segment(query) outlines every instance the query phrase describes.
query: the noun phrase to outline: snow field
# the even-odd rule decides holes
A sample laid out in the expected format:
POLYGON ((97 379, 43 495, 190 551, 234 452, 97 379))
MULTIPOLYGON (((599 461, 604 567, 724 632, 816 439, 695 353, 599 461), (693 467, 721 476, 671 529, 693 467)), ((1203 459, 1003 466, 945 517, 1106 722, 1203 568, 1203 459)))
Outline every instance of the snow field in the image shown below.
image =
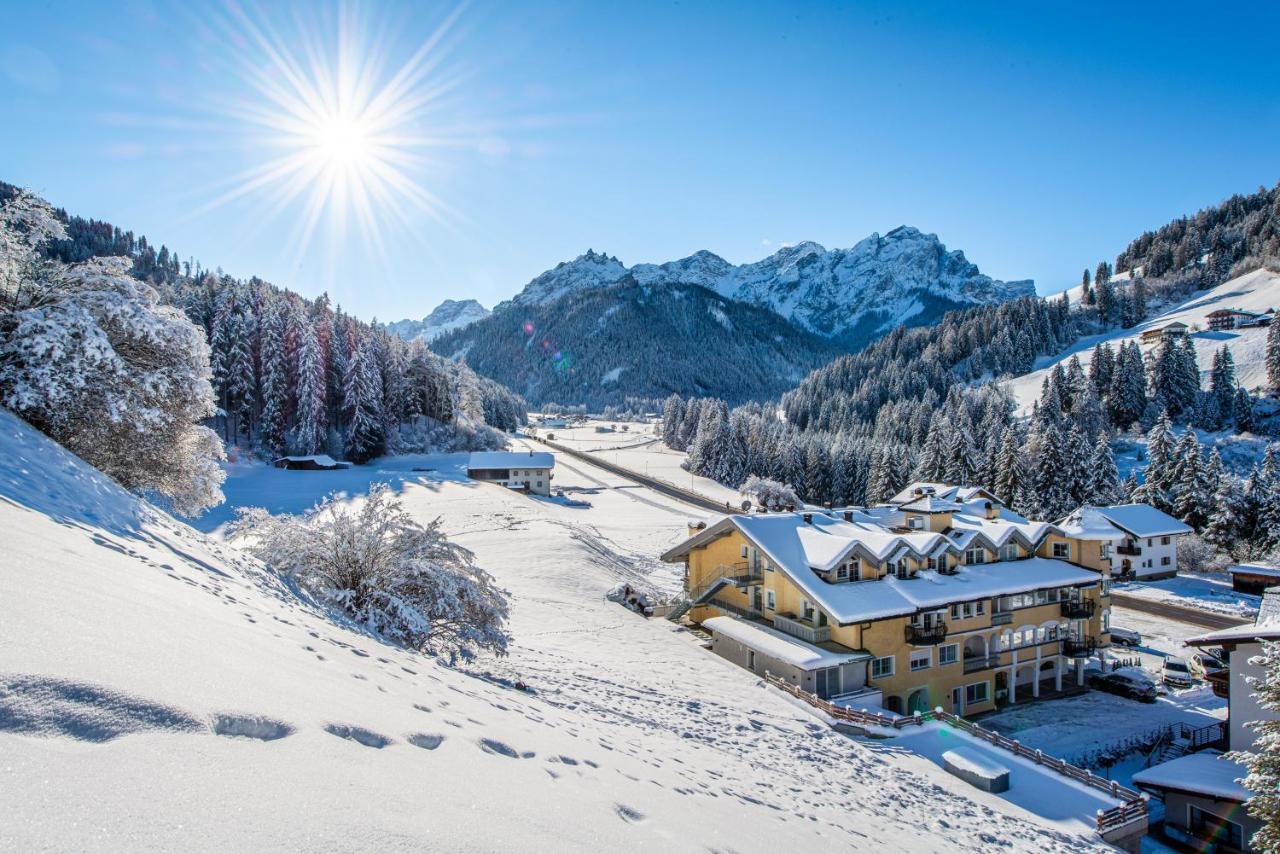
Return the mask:
MULTIPOLYGON (((843 737, 759 686, 749 674, 701 650, 692 636, 665 622, 644 620, 602 598, 617 581, 636 577, 664 590, 679 585, 678 568, 657 565, 655 555, 683 535, 687 509, 584 465, 589 481, 557 466, 567 485, 596 490, 589 510, 536 501, 492 485, 454 481, 442 459, 435 473, 413 472, 407 460, 337 472, 292 472, 255 466, 232 475, 229 488, 235 500, 300 510, 329 488, 362 492, 353 472, 373 481, 395 471, 406 507, 441 524, 512 592, 513 654, 456 671, 343 626, 303 600, 255 561, 139 502, 7 414, 0 413, 0 595, 8 605, 0 633, 0 792, 9 818, 0 823, 0 849, 157 850, 274 849, 645 850, 897 847, 906 850, 1079 850, 1101 846, 1075 822, 1050 823, 1002 801, 976 796, 924 758, 843 737)), ((216 528, 225 520, 213 515, 201 527, 216 528)))

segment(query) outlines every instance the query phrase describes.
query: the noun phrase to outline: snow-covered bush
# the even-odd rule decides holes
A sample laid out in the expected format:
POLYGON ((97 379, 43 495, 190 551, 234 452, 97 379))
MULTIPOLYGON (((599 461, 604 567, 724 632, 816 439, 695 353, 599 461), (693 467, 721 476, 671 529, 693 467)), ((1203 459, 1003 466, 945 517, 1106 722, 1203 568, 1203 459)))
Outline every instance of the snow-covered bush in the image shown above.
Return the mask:
POLYGON ((1204 573, 1221 572, 1230 562, 1230 557, 1195 533, 1177 538, 1176 548, 1177 562, 1179 567, 1188 571, 1204 573))
POLYGON ((801 503, 793 488, 777 481, 752 475, 738 489, 745 495, 754 499, 756 504, 761 508, 778 510, 787 507, 800 507, 801 503))
POLYGON ((128 258, 96 258, 70 266, 39 257, 39 246, 63 232, 48 203, 20 193, 0 207, 0 402, 128 488, 164 495, 178 512, 192 514, 222 501, 221 442, 198 422, 215 414, 208 351, 203 332, 178 310, 163 304, 154 288, 130 276, 128 258))
POLYGON ((272 515, 262 508, 240 508, 231 535, 246 537, 246 548, 280 574, 295 581, 300 587, 395 644, 448 657, 469 659, 482 650, 504 654, 509 640, 504 627, 508 612, 506 594, 483 569, 475 566, 471 551, 449 541, 439 529, 438 519, 424 527, 415 521, 385 483, 372 486, 367 499, 356 510, 330 496, 303 515, 272 515))

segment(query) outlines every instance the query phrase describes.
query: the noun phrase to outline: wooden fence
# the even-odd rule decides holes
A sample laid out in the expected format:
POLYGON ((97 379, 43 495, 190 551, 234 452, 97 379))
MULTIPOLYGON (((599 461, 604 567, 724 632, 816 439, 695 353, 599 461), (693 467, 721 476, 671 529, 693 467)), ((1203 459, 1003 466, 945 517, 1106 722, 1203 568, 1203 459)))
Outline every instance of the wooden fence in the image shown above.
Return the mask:
POLYGON ((1099 833, 1114 830, 1124 825, 1148 817, 1146 796, 1115 781, 1100 777, 1089 771, 1047 754, 939 708, 906 716, 896 716, 838 706, 798 687, 766 671, 765 678, 767 683, 814 706, 834 719, 865 727, 881 727, 899 730, 936 720, 965 731, 976 738, 1047 768, 1061 775, 1103 792, 1124 803, 1107 810, 1099 810, 1095 816, 1099 833))

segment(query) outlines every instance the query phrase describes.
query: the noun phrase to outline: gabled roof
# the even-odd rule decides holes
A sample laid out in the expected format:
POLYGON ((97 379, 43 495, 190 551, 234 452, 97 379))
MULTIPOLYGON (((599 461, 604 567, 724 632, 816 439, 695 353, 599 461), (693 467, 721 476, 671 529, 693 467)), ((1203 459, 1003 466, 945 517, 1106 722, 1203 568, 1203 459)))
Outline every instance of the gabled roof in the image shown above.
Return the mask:
POLYGON ((960 505, 954 502, 942 499, 934 495, 925 495, 902 505, 900 509, 907 511, 929 513, 953 512, 961 509, 960 505))
POLYGON ((1236 781, 1248 776, 1248 770, 1244 765, 1212 751, 1184 755, 1176 759, 1139 771, 1132 776, 1132 782, 1140 787, 1191 793, 1243 803, 1251 797, 1251 793, 1236 781))
POLYGON ((1001 505, 1000 500, 983 488, 971 486, 959 486, 945 483, 920 481, 909 484, 887 502, 894 505, 902 505, 931 494, 941 500, 961 503, 975 500, 981 498, 1001 505))
POLYGON ((469 458, 468 469, 499 469, 522 468, 549 469, 554 467, 554 455, 549 452, 522 452, 489 451, 485 452, 472 452, 469 458))
MULTIPOLYGON (((825 581, 814 571, 832 568, 857 548, 887 558, 904 549, 921 557, 957 548, 952 539, 937 532, 897 533, 858 518, 867 514, 853 514, 855 521, 816 512, 810 513, 740 515, 725 517, 661 556, 664 561, 680 560, 688 552, 736 529, 750 541, 813 602, 839 624, 868 621, 944 607, 948 604, 1051 587, 1097 585, 1100 575, 1061 560, 1034 557, 1022 560, 960 566, 953 575, 924 570, 914 579, 883 578, 878 580, 832 584, 825 581)), ((1007 541, 1023 524, 1050 530, 1048 523, 1007 523, 1007 541)))
POLYGON ((1088 506, 1083 506, 1055 524, 1057 528, 1067 536, 1076 539, 1096 541, 1110 541, 1124 538, 1125 533, 1110 522, 1098 509, 1088 506))
POLYGON ((1187 639, 1185 643, 1191 646, 1212 646, 1224 643, 1240 643, 1252 641, 1280 640, 1280 587, 1270 587, 1265 590, 1262 599, 1262 603, 1254 622, 1212 632, 1187 639))
POLYGON ((1167 536, 1192 533, 1191 527, 1177 519, 1148 504, 1131 503, 1120 505, 1095 507, 1095 509, 1112 524, 1133 536, 1142 537, 1167 536))

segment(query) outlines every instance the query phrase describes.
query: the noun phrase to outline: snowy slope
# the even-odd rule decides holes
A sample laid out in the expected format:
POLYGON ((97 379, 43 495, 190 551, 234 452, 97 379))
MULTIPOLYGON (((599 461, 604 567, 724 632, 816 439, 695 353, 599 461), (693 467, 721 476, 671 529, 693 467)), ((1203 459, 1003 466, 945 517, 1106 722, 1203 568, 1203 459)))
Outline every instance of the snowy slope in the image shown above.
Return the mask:
POLYGON ((828 250, 812 241, 789 246, 760 261, 736 266, 705 249, 683 259, 660 264, 638 264, 629 269, 614 257, 590 251, 571 262, 565 262, 533 279, 513 300, 497 307, 543 305, 576 291, 610 287, 628 281, 655 287, 698 285, 717 292, 726 298, 748 302, 774 311, 809 332, 844 343, 860 343, 898 324, 929 322, 951 308, 1003 301, 1035 292, 1031 281, 1001 282, 984 275, 959 251, 949 251, 935 236, 904 225, 883 235, 873 234, 851 248, 828 250))
POLYGON ((487 317, 491 312, 474 299, 458 300, 447 299, 420 321, 408 319, 392 322, 385 325, 389 332, 407 340, 420 339, 429 342, 440 335, 457 329, 461 329, 487 317))
POLYGON ((565 484, 593 491, 591 509, 577 509, 455 479, 462 457, 409 460, 335 473, 289 472, 262 466, 233 469, 229 495, 294 509, 332 486, 355 492, 357 474, 394 480, 411 512, 435 517, 513 592, 511 658, 484 662, 468 675, 337 625, 299 599, 253 561, 136 500, 8 414, 0 411, 0 601, 0 768, 0 850, 676 850, 987 849, 1077 851, 1096 845, 1085 818, 1039 819, 1004 800, 973 791, 917 755, 852 741, 823 727, 742 671, 710 655, 670 623, 645 621, 601 598, 620 577, 671 589, 679 578, 652 556, 681 535, 687 510, 586 466, 557 471, 565 484), (520 677, 532 691, 510 687, 520 677), (435 473, 411 472, 428 462, 435 473))
POLYGON ((1221 308, 1235 308, 1263 313, 1280 306, 1280 274, 1264 270, 1257 270, 1228 281, 1211 290, 1203 292, 1132 329, 1115 331, 1101 335, 1082 338, 1061 354, 1039 361, 1036 370, 1011 380, 1005 384, 1017 401, 1018 411, 1025 414, 1038 397, 1046 373, 1054 364, 1067 362, 1074 353, 1087 369, 1095 345, 1106 340, 1113 346, 1138 339, 1144 329, 1162 326, 1174 321, 1180 321, 1192 327, 1198 360, 1206 383, 1214 352, 1226 344, 1231 348, 1239 381, 1247 388, 1253 389, 1266 383, 1265 348, 1268 329, 1254 328, 1225 331, 1209 331, 1206 319, 1208 313, 1221 308))

